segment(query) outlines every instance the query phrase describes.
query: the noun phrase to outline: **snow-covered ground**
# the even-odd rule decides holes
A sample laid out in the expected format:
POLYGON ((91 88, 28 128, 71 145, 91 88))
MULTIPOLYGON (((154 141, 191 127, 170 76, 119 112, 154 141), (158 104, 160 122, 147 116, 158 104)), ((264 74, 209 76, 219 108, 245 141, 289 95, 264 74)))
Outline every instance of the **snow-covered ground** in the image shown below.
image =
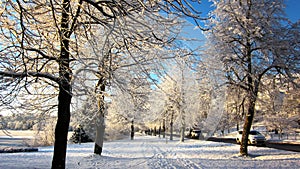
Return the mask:
MULTIPOLYGON (((104 143, 103 156, 93 155, 93 143, 73 144, 68 145, 67 160, 67 168, 72 169, 76 168, 89 169, 97 168, 112 169, 122 168, 123 169, 131 168, 138 169, 175 168, 204 168, 202 169, 211 168, 279 168, 300 169, 300 154, 296 152, 285 151, 262 147, 249 146, 250 157, 240 157, 238 154, 239 150, 239 146, 235 144, 211 142, 207 141, 191 140, 186 140, 182 144, 177 137, 172 141, 152 136, 136 136, 134 140, 126 139, 104 143)), ((0 153, 0 168, 7 169, 25 168, 30 169, 36 168, 41 169, 51 167, 51 163, 53 152, 53 147, 40 147, 39 152, 23 153, 0 153)))

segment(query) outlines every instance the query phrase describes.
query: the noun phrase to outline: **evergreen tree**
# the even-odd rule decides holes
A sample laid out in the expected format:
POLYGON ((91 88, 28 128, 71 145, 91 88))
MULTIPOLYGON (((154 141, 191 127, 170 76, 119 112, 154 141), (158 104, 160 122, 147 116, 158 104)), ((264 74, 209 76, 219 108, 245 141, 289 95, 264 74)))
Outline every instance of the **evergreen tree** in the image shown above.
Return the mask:
POLYGON ((73 143, 77 143, 81 144, 79 143, 93 142, 93 140, 89 138, 89 137, 86 133, 81 125, 79 125, 74 131, 73 135, 71 136, 70 141, 72 141, 73 143))

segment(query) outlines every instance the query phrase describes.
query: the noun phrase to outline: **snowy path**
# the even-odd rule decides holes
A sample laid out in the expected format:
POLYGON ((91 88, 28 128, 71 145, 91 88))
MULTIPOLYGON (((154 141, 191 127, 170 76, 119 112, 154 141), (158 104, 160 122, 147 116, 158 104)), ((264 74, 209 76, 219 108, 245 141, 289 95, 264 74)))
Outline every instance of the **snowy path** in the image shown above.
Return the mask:
MULTIPOLYGON (((238 156, 239 146, 234 144, 194 140, 187 140, 183 143, 179 143, 177 138, 173 141, 168 141, 167 144, 165 139, 151 136, 138 136, 133 141, 128 139, 104 143, 103 156, 93 155, 93 143, 81 144, 82 145, 75 144, 69 145, 67 156, 67 168, 74 169, 74 168, 85 169, 155 169, 159 168, 168 169, 198 169, 221 168, 283 168, 296 169, 300 168, 300 153, 273 149, 269 148, 249 146, 249 151, 252 156, 245 158, 238 156)), ((0 154, 0 168, 29 168, 50 168, 52 155, 53 151, 53 147, 44 147, 39 149, 39 152, 27 153, 0 154)))
POLYGON ((155 137, 148 136, 144 137, 139 137, 132 141, 124 140, 116 142, 107 143, 107 151, 103 151, 103 157, 97 157, 93 156, 88 158, 92 161, 98 161, 97 165, 91 165, 90 168, 130 168, 151 169, 162 168, 166 169, 185 168, 201 169, 204 168, 296 168, 300 168, 300 155, 299 153, 284 151, 261 147, 249 147, 249 151, 252 156, 247 158, 239 157, 237 153, 239 152, 239 146, 237 145, 225 143, 219 143, 194 140, 187 140, 183 143, 179 143, 178 140, 165 142, 167 140, 157 138, 155 137))
POLYGON ((90 168, 139 168, 144 169, 148 168, 151 169, 162 168, 166 169, 171 168, 202 168, 195 163, 189 160, 182 158, 178 158, 178 147, 176 147, 178 141, 174 141, 166 143, 166 140, 153 137, 149 136, 150 137, 140 137, 132 141, 127 140, 117 141, 112 143, 114 144, 109 144, 109 149, 104 150, 102 158, 94 155, 86 158, 89 160, 83 160, 83 164, 82 162, 81 165, 90 168), (94 161, 98 161, 95 164, 94 161))

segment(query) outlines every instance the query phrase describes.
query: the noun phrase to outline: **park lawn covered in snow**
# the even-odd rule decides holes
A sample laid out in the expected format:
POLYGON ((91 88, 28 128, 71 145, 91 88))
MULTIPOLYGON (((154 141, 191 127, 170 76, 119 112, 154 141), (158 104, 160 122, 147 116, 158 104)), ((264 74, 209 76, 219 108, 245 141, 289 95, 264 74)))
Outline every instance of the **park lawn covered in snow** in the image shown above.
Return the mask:
MULTIPOLYGON (((99 168, 103 169, 132 168, 136 169, 173 168, 264 168, 283 168, 296 169, 300 168, 300 154, 296 152, 285 151, 262 147, 249 146, 249 157, 241 157, 238 155, 239 149, 239 145, 234 144, 195 140, 186 140, 182 143, 179 142, 179 138, 175 137, 174 141, 165 140, 167 139, 151 136, 136 136, 134 140, 126 139, 104 143, 104 148, 102 156, 93 155, 93 143, 75 144, 68 144, 67 161, 66 167, 71 169, 76 168, 88 169, 99 168)), ((40 147, 39 152, 21 153, 0 153, 0 169, 8 168, 12 169, 19 168, 25 168, 29 169, 38 168, 50 168, 53 152, 53 147, 40 147)))

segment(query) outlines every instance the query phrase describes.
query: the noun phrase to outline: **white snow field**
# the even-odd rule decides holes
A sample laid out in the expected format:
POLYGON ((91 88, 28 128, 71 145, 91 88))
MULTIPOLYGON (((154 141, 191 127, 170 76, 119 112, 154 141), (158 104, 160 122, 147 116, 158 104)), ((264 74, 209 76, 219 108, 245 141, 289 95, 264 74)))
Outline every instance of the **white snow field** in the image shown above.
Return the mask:
MULTIPOLYGON (((165 139, 152 136, 136 136, 134 140, 126 139, 115 141, 105 142, 102 156, 93 155, 93 143, 75 144, 68 144, 66 168, 71 169, 77 168, 82 169, 155 169, 163 168, 164 169, 204 169, 231 168, 235 169, 242 168, 259 168, 263 169, 276 168, 300 169, 300 153, 273 149, 264 147, 259 147, 251 146, 248 148, 250 157, 241 157, 238 155, 239 149, 239 145, 234 144, 195 140, 186 140, 182 143, 179 142, 179 138, 174 137, 174 141, 170 141, 165 139)), ((0 169, 42 169, 51 168, 51 163, 53 152, 53 147, 40 147, 39 152, 21 153, 0 153, 0 169)))

